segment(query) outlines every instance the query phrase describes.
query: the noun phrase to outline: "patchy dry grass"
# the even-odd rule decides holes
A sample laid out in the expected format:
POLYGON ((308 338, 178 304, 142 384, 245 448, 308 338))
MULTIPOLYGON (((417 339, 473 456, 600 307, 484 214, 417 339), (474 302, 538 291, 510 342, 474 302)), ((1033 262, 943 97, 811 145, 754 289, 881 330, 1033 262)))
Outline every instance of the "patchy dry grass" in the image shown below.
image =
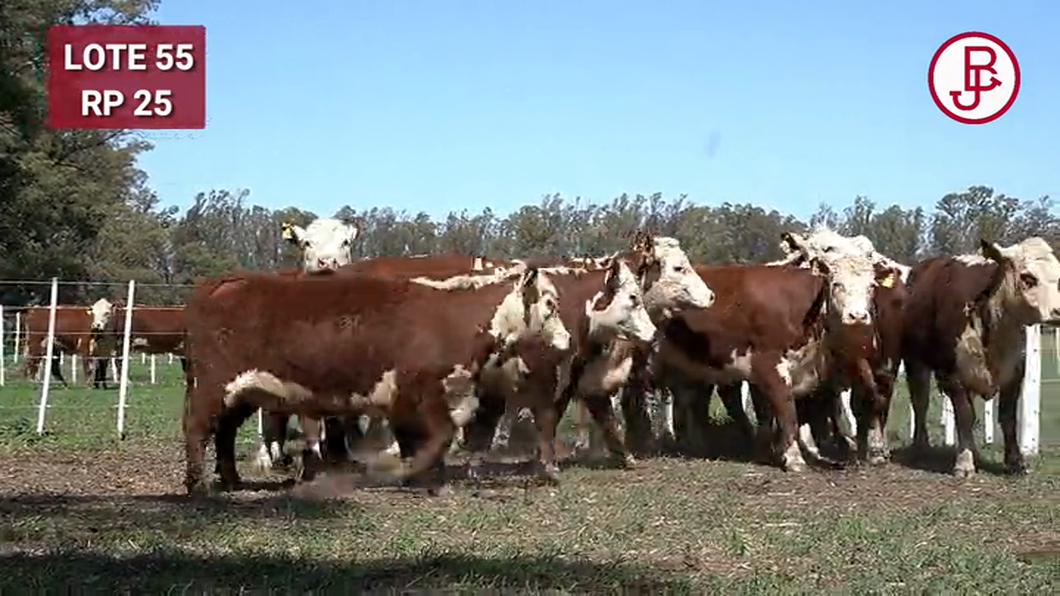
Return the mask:
MULTIPOLYGON (((350 591, 389 592, 440 590, 472 593, 495 588, 521 592, 805 593, 810 591, 872 593, 1049 593, 1060 575, 1060 453, 1054 448, 1035 460, 1029 477, 1012 479, 993 473, 1000 456, 996 449, 984 449, 985 470, 963 482, 935 470, 948 468, 953 450, 943 450, 913 467, 904 464, 811 471, 797 477, 757 464, 670 458, 647 459, 630 472, 567 464, 559 488, 539 487, 517 470, 497 475, 484 491, 458 478, 451 494, 435 498, 397 489, 342 490, 352 481, 335 473, 295 492, 251 491, 198 500, 181 496, 183 461, 179 424, 182 394, 168 370, 160 388, 135 387, 130 399, 129 438, 120 444, 114 437, 114 391, 57 390, 49 416, 49 434, 38 438, 32 431, 35 409, 0 411, 0 591, 161 593, 350 591)), ((0 390, 2 406, 34 405, 33 389, 23 386, 0 390)), ((249 452, 253 428, 245 430, 241 450, 249 452)), ((897 435, 905 436, 904 422, 896 422, 897 435)))

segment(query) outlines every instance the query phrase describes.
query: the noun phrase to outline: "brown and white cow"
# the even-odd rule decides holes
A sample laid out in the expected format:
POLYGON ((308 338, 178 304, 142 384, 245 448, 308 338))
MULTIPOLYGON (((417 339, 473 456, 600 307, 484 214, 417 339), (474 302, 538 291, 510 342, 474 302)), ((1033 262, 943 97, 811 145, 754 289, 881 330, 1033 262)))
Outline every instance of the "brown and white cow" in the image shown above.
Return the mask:
MULTIPOLYGON (((632 460, 627 446, 618 449, 613 440, 614 432, 606 428, 600 416, 614 411, 614 397, 620 389, 637 379, 633 372, 647 363, 647 349, 642 345, 619 337, 607 341, 597 340, 586 344, 575 359, 570 391, 579 394, 575 414, 575 425, 580 430, 575 449, 588 447, 589 419, 594 418, 605 432, 605 442, 613 455, 625 461, 632 460), (611 405, 604 409, 601 396, 611 397, 611 405)), ((608 258, 611 263, 616 259, 624 259, 633 264, 634 278, 642 290, 644 303, 654 324, 686 309, 708 308, 714 301, 714 292, 694 271, 687 256, 675 238, 637 234, 630 249, 608 258)), ((639 428, 635 404, 629 400, 622 400, 622 408, 635 443, 644 442, 638 438, 647 429, 639 428)), ((498 443, 502 444, 509 435, 516 414, 513 410, 503 419, 498 431, 498 443)), ((565 319, 566 324, 578 329, 580 313, 572 310, 565 319)), ((565 408, 573 395, 569 392, 561 395, 561 408, 565 408)), ((556 278, 562 285, 564 278, 556 278)))
MULTIPOLYGON (((330 269, 310 271, 309 274, 368 275, 390 279, 416 279, 430 281, 470 277, 491 282, 514 277, 515 262, 447 253, 443 254, 373 258, 349 262, 330 269)), ((310 449, 320 454, 322 441, 327 440, 329 456, 340 459, 348 458, 350 454, 344 429, 353 430, 351 422, 326 426, 316 420, 300 419, 310 449), (329 436, 324 431, 328 426, 333 430, 329 436)), ((284 447, 289 416, 280 414, 270 414, 265 421, 262 440, 255 462, 259 469, 268 470, 284 456, 284 447)), ((385 419, 372 419, 367 416, 360 416, 360 432, 372 435, 375 441, 389 445, 384 451, 395 456, 401 449, 387 426, 385 419)), ((306 274, 303 270, 292 269, 278 272, 282 276, 295 277, 306 274)))
MULTIPOLYGON (((183 306, 134 306, 131 311, 130 352, 148 354, 173 354, 179 357, 182 368, 186 373, 186 361, 183 354, 184 340, 183 306)), ((94 383, 106 388, 106 365, 120 347, 124 337, 126 322, 126 307, 119 302, 112 307, 108 323, 102 328, 93 330, 92 356, 99 362, 95 369, 94 383)))
POLYGON ((865 359, 872 371, 871 382, 854 383, 849 387, 842 383, 824 385, 815 399, 807 401, 809 422, 800 428, 800 440, 806 449, 818 455, 816 446, 808 431, 811 425, 820 439, 827 435, 829 418, 831 422, 831 432, 839 438, 856 443, 859 457, 876 464, 885 462, 889 456, 885 428, 898 371, 901 363, 901 340, 904 322, 903 313, 909 268, 877 252, 869 239, 864 236, 845 237, 825 227, 819 227, 806 236, 792 234, 783 247, 789 253, 784 263, 798 266, 807 266, 815 258, 825 258, 830 254, 863 254, 872 261, 876 283, 872 290, 872 324, 874 331, 873 343, 865 359), (851 389, 850 405, 856 425, 856 437, 839 423, 847 418, 844 411, 848 407, 840 398, 839 391, 851 389))
POLYGON ((593 371, 580 375, 584 383, 595 382, 601 389, 582 395, 594 419, 601 427, 609 446, 621 465, 628 467, 634 462, 618 429, 610 400, 608 384, 619 382, 618 378, 628 373, 629 366, 619 354, 615 360, 601 356, 614 341, 646 345, 653 340, 656 329, 644 307, 641 290, 625 259, 615 257, 605 270, 564 270, 550 276, 561 296, 560 315, 566 327, 578 329, 574 337, 572 354, 541 350, 532 345, 524 345, 517 356, 497 357, 486 363, 480 380, 481 408, 469 430, 467 446, 471 453, 469 468, 474 475, 495 434, 498 421, 503 414, 529 410, 537 427, 540 453, 549 452, 550 456, 541 458, 543 477, 550 482, 558 482, 558 470, 553 453, 556 428, 569 399, 556 399, 571 380, 571 365, 597 364, 593 371))
MULTIPOLYGON (((717 292, 717 303, 710 309, 685 312, 660 328, 663 335, 653 365, 657 384, 666 385, 666 372, 677 371, 684 378, 716 385, 731 385, 746 379, 763 399, 755 404, 757 412, 764 412, 767 421, 775 417, 783 468, 796 472, 805 465, 796 441, 797 421, 795 399, 811 395, 827 382, 871 382, 865 357, 873 342, 871 307, 872 289, 876 282, 874 269, 869 258, 860 254, 831 254, 812 259, 810 270, 786 266, 697 266, 696 271, 717 292)), ((769 430, 770 423, 759 426, 760 434, 769 430)), ((784 242, 795 240, 785 234, 784 242)))
POLYGON ((469 420, 477 407, 473 385, 480 366, 496 349, 509 350, 528 336, 539 336, 546 345, 561 351, 569 348, 570 336, 558 315, 558 294, 546 275, 531 267, 514 285, 494 284, 473 292, 449 292, 406 280, 336 275, 289 277, 265 274, 213 279, 199 283, 186 309, 187 349, 193 381, 187 385, 184 425, 187 455, 186 485, 190 493, 203 489, 203 464, 206 440, 214 433, 219 473, 225 486, 239 484, 233 449, 238 426, 258 408, 313 418, 370 413, 388 418, 403 448, 415 451, 411 465, 398 476, 414 478, 433 468, 444 470, 444 455, 457 427, 469 420), (483 313, 483 304, 493 316, 483 321, 468 321, 469 313, 483 313))
MULTIPOLYGON (((56 310, 52 374, 64 387, 68 386, 58 363, 60 352, 80 356, 86 383, 92 378, 93 365, 91 337, 93 332, 102 330, 109 324, 112 314, 112 304, 105 299, 99 299, 89 307, 73 306, 57 306, 56 310)), ((27 378, 35 378, 39 372, 40 364, 46 352, 50 307, 27 307, 24 312, 23 323, 26 339, 25 343, 26 355, 23 372, 27 378)), ((104 368, 96 363, 95 369, 104 368)))
POLYGON ((911 272, 902 351, 915 420, 914 446, 922 449, 929 445, 926 423, 931 373, 953 405, 957 435, 957 453, 952 474, 963 477, 976 473, 973 427, 975 415, 971 396, 977 394, 987 399, 999 394, 998 415, 1004 438, 1004 462, 1010 473, 1024 473, 1027 469, 1017 441, 1017 413, 1024 373, 1026 326, 1060 319, 1060 265, 1051 246, 1042 238, 1032 237, 1006 248, 982 239, 980 255, 946 256, 932 258, 918 263, 911 272))

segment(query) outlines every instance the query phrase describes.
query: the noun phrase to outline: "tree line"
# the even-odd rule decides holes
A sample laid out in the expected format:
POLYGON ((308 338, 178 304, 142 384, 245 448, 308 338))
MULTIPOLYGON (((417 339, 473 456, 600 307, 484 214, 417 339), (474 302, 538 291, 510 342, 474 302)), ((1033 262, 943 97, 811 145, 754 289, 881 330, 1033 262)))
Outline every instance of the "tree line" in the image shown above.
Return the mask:
MULTIPOLYGON (((523 258, 548 255, 599 256, 624 248, 633 232, 642 228, 677 238, 695 263, 757 263, 780 258, 779 234, 823 223, 844 233, 868 235, 880 252, 908 265, 932 255, 975 251, 980 236, 1008 244, 1036 234, 1055 244, 1060 240, 1060 222, 1049 196, 1022 200, 979 185, 938 198, 932 209, 877 205, 867 197, 855 197, 847 207, 822 206, 807 220, 749 204, 696 204, 686 196, 627 194, 602 202, 547 194, 506 215, 491 210, 451 212, 438 222, 427 214, 375 206, 386 198, 357 197, 336 213, 314 213, 302 206, 271 210, 252 203, 249 191, 220 188, 199 193, 185 210, 161 204, 136 160, 152 145, 133 131, 56 131, 44 127, 45 32, 48 25, 67 23, 149 23, 156 0, 24 0, 0 5, 0 187, 0 280, 23 281, 58 279, 123 282, 133 278, 146 286, 138 292, 138 303, 179 303, 187 290, 162 285, 190 284, 196 277, 239 269, 270 270, 297 265, 295 251, 281 239, 281 222, 304 225, 320 215, 354 220, 361 230, 354 252, 358 257, 449 252, 505 258, 523 258)), ((33 283, 0 284, 0 302, 9 306, 47 301, 47 286, 33 283)), ((83 304, 97 297, 122 295, 116 286, 64 284, 60 301, 83 304)), ((926 204, 932 198, 912 197, 926 204)))

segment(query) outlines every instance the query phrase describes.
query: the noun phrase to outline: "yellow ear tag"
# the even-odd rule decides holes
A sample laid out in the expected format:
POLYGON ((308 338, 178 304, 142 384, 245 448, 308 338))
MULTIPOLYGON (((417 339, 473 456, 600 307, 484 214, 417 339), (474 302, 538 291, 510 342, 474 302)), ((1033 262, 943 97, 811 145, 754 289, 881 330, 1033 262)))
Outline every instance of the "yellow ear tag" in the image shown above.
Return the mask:
POLYGON ((893 287, 894 283, 894 273, 892 272, 887 275, 887 277, 883 279, 879 282, 880 287, 889 288, 893 287))
POLYGON ((282 226, 282 238, 286 240, 290 240, 293 236, 291 228, 292 228, 292 225, 288 223, 284 223, 282 226))

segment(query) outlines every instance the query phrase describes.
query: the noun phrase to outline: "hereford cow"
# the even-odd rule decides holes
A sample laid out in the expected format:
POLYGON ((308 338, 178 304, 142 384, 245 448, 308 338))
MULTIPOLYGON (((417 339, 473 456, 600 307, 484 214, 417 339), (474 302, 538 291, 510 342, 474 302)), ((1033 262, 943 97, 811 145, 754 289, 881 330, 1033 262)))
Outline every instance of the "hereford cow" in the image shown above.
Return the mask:
MULTIPOLYGON (((57 306, 56 311, 52 374, 64 387, 68 387, 58 362, 60 352, 80 356, 86 382, 91 379, 94 364, 91 355, 91 336, 93 332, 103 330, 112 320, 113 305, 103 297, 89 307, 69 306, 57 306)), ((45 356, 50 314, 50 307, 27 307, 24 312, 25 354, 24 375, 31 379, 37 377, 41 360, 45 356)), ((94 365, 97 370, 105 367, 94 365)))
MULTIPOLYGON (((871 366, 872 383, 855 383, 851 388, 851 406, 857 426, 855 436, 839 423, 847 418, 839 392, 847 387, 840 385, 825 386, 815 400, 808 400, 807 405, 821 405, 808 411, 810 425, 814 426, 814 434, 823 439, 830 431, 836 437, 856 444, 859 457, 875 464, 884 463, 889 457, 885 428, 901 359, 901 341, 903 330, 903 310, 907 293, 905 284, 910 269, 875 251, 873 244, 864 236, 846 237, 826 228, 818 228, 806 236, 791 234, 783 249, 789 251, 786 263, 797 266, 807 266, 815 258, 822 258, 829 253, 860 252, 872 261, 877 282, 874 287, 872 298, 874 338, 868 362, 871 366)), ((807 432, 808 424, 800 427, 801 441, 806 449, 817 451, 812 438, 807 432)))
MULTIPOLYGON (((339 275, 353 275, 358 274, 395 279, 443 280, 467 275, 473 272, 480 275, 492 274, 495 278, 482 277, 491 281, 513 277, 507 273, 516 266, 516 262, 452 254, 444 254, 390 257, 382 257, 354 261, 329 270, 339 275)), ((255 461, 260 470, 268 470, 278 461, 284 458, 284 447, 289 416, 280 414, 270 414, 264 424, 262 441, 255 461)), ((343 429, 354 429, 349 420, 341 423, 322 425, 320 421, 302 419, 301 424, 309 442, 316 444, 325 441, 326 451, 331 458, 343 460, 351 455, 343 429), (330 427, 331 433, 323 432, 330 427)), ((385 419, 373 419, 369 422, 362 416, 360 432, 369 434, 377 441, 387 445, 386 452, 395 456, 399 451, 399 446, 386 424, 385 419)), ((304 275, 303 270, 280 270, 279 275, 290 276, 304 275)))
MULTIPOLYGON (((468 431, 467 449, 471 452, 469 471, 475 478, 483 455, 489 448, 499 420, 503 414, 529 409, 536 425, 542 477, 549 483, 559 482, 554 450, 556 427, 567 402, 557 403, 556 396, 570 379, 571 353, 542 349, 539 341, 531 338, 523 341, 517 354, 499 355, 486 363, 479 383, 480 409, 468 431)), ((637 280, 624 259, 614 258, 606 270, 595 271, 560 269, 550 277, 561 295, 560 316, 565 326, 577 329, 573 349, 575 363, 586 359, 599 360, 596 348, 619 340, 645 345, 654 337, 655 327, 650 321, 637 280)), ((615 424, 615 416, 605 392, 604 399, 588 399, 586 403, 603 430, 609 446, 621 465, 628 466, 634 463, 615 424)), ((604 384, 623 374, 623 363, 620 359, 602 365, 607 368, 584 376, 604 384)))
POLYGON ((332 218, 318 218, 305 227, 287 223, 282 224, 282 238, 299 248, 303 262, 303 271, 317 271, 323 269, 333 269, 353 262, 353 243, 358 235, 358 229, 354 224, 332 218))
POLYGON ((975 415, 971 396, 976 394, 988 399, 999 394, 998 415, 1004 438, 1004 462, 1009 473, 1025 473, 1026 466, 1017 442, 1017 413, 1024 373, 1026 326, 1060 319, 1060 265, 1050 245, 1041 238, 1032 237, 1006 248, 982 239, 980 255, 935 257, 917 264, 910 273, 909 294, 905 314, 908 321, 902 341, 902 351, 915 420, 914 446, 922 449, 929 446, 926 419, 932 371, 940 388, 952 401, 957 433, 957 452, 952 474, 963 478, 976 472, 973 430, 975 415))
MULTIPOLYGON (((173 354, 178 356, 183 370, 186 372, 186 361, 183 355, 184 334, 183 319, 183 306, 135 306, 131 311, 130 353, 157 354, 173 354)), ((112 315, 106 327, 94 330, 92 354, 99 364, 95 368, 94 383, 106 388, 106 364, 121 347, 124 337, 126 321, 126 308, 119 303, 112 310, 112 315)))
MULTIPOLYGON (((614 411, 613 399, 620 389, 635 379, 634 370, 646 364, 648 351, 642 346, 621 338, 597 339, 577 350, 569 393, 561 394, 560 415, 575 392, 581 397, 575 410, 575 425, 580 430, 575 446, 577 450, 588 445, 588 419, 594 418, 605 432, 605 442, 612 455, 627 463, 633 461, 626 441, 619 447, 612 439, 617 435, 606 427, 615 421, 605 422, 601 416, 614 411), (602 396, 610 397, 607 408, 603 407, 602 396)), ((714 302, 714 292, 694 271, 687 256, 676 239, 639 233, 634 239, 631 249, 608 258, 611 263, 616 259, 629 260, 633 265, 637 282, 643 289, 645 305, 655 324, 685 309, 707 308, 714 302)), ((639 436, 645 430, 637 417, 639 403, 623 400, 621 406, 632 436, 635 449, 643 441, 639 436)), ((510 434, 517 411, 511 411, 501 421, 495 442, 503 445, 510 434)), ((567 325, 578 329, 577 318, 583 315, 572 310, 564 320, 567 325)), ((564 287, 564 278, 556 277, 562 292, 579 290, 564 287)))
MULTIPOLYGON (((199 282, 187 308, 187 351, 194 382, 188 383, 184 422, 187 456, 186 485, 190 493, 203 488, 203 462, 207 438, 213 431, 221 482, 232 487, 240 481, 235 467, 234 446, 237 429, 256 408, 314 418, 370 413, 388 418, 404 451, 415 451, 410 466, 398 475, 408 480, 435 467, 434 489, 444 482, 444 455, 457 427, 472 417, 477 403, 473 388, 481 365, 497 350, 509 351, 530 336, 538 336, 554 350, 568 350, 571 338, 558 315, 558 294, 546 275, 530 267, 514 285, 494 284, 474 292, 449 292, 411 281, 359 276, 306 276, 246 275, 199 282), (482 321, 468 321, 468 313, 483 312, 483 305, 492 305, 492 316, 482 321)), ((307 449, 308 462, 314 460, 314 451, 307 449)))
MULTIPOLYGON (((826 253, 811 260, 812 270, 783 266, 697 266, 696 271, 717 293, 717 303, 710 309, 684 312, 659 328, 662 334, 659 351, 653 362, 655 381, 665 387, 667 371, 677 371, 683 378, 725 386, 745 379, 755 387, 761 399, 755 410, 764 413, 765 424, 759 426, 760 438, 768 432, 774 417, 783 467, 794 472, 803 469, 805 464, 796 441, 797 420, 795 398, 811 395, 825 382, 871 384, 867 360, 873 341, 871 298, 876 279, 870 258, 856 252, 852 254, 826 253)), ((785 242, 794 240, 785 234, 785 242)))

